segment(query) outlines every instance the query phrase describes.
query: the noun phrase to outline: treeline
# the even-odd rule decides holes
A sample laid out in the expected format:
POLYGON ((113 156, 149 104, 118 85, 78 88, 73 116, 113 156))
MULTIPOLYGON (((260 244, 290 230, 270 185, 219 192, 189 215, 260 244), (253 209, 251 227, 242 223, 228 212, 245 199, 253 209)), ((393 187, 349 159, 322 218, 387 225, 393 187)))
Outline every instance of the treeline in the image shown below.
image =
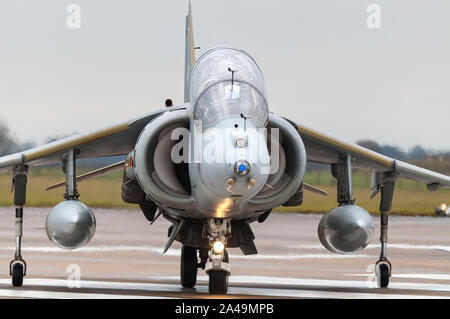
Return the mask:
POLYGON ((24 143, 19 143, 15 137, 10 131, 8 127, 4 122, 0 121, 0 156, 2 156, 28 149, 37 145, 33 142, 29 141, 24 143))
MULTIPOLYGON (((19 142, 18 140, 10 130, 7 124, 0 120, 0 156, 3 156, 30 149, 37 146, 37 143, 33 141, 19 142)), ((85 159, 79 160, 78 164, 80 167, 97 168, 115 163, 124 159, 124 156, 114 156, 112 157, 85 159)), ((49 143, 66 137, 68 136, 50 136, 45 139, 44 144, 49 143)), ((49 166, 56 166, 60 164, 54 164, 52 165, 46 165, 49 166)))
POLYGON ((450 150, 443 151, 437 152, 432 152, 423 148, 422 146, 417 145, 410 149, 405 151, 398 146, 388 145, 381 145, 374 141, 369 139, 357 141, 357 144, 364 147, 384 155, 388 156, 392 158, 401 160, 406 161, 422 161, 428 156, 441 156, 450 155, 450 150))
MULTIPOLYGON (((408 150, 404 150, 397 146, 389 145, 382 145, 372 140, 366 139, 357 142, 356 144, 381 154, 416 165, 445 174, 450 174, 450 150, 444 151, 430 151, 418 145, 415 146, 408 150)), ((329 165, 312 163, 308 163, 307 169, 310 171, 319 170, 330 170, 329 165)))
POLYGON ((406 151, 396 146, 388 145, 381 145, 374 141, 365 139, 357 142, 357 144, 374 151, 392 158, 404 161, 432 170, 445 174, 450 174, 450 150, 435 152, 429 151, 418 145, 406 151))

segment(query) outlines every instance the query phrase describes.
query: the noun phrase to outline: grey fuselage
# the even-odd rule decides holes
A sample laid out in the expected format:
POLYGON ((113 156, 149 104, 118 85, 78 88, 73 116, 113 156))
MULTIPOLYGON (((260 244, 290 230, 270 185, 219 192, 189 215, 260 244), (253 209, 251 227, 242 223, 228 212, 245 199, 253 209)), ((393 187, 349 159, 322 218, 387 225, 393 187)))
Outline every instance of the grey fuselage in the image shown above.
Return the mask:
POLYGON ((139 137, 134 153, 135 159, 134 174, 145 193, 167 213, 175 218, 179 217, 197 219, 206 217, 244 219, 255 218, 266 211, 278 206, 289 200, 300 188, 305 170, 306 162, 306 155, 302 140, 292 124, 280 117, 269 113, 264 79, 260 69, 252 58, 244 51, 228 47, 218 47, 210 50, 197 59, 190 76, 190 102, 183 108, 167 112, 148 124, 139 137), (187 163, 190 182, 190 192, 180 187, 172 168, 180 161, 179 156, 187 163), (183 136, 182 141, 177 140, 179 134, 183 136), (272 153, 267 145, 271 145, 272 153))

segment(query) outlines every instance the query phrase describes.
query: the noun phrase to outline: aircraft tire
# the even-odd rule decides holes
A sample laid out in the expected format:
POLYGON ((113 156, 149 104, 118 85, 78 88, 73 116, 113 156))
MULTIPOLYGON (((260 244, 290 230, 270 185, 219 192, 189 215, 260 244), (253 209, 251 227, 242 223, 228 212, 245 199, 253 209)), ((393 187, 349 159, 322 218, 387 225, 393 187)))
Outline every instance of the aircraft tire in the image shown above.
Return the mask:
POLYGON ((378 267, 376 275, 377 275, 377 283, 379 288, 385 288, 388 286, 389 282, 389 266, 385 264, 379 264, 378 267))
POLYGON ((14 287, 21 287, 23 283, 23 278, 24 274, 23 269, 23 265, 20 263, 15 263, 12 268, 12 283, 14 287))
POLYGON ((209 293, 212 294, 226 294, 228 289, 228 273, 224 271, 220 270, 211 270, 209 273, 209 293))
POLYGON ((187 288, 193 288, 196 284, 198 264, 197 255, 197 249, 193 247, 184 245, 183 244, 181 254, 181 268, 180 275, 181 283, 182 287, 187 288))

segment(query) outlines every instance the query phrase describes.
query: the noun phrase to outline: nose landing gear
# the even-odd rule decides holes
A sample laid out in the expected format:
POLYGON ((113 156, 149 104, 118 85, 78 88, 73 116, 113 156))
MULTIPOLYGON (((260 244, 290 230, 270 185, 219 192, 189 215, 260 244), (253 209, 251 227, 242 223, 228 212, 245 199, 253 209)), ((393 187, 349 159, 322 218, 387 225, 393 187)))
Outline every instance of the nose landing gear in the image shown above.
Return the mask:
POLYGON ((228 278, 230 274, 230 267, 228 254, 226 248, 227 240, 231 234, 231 219, 222 219, 212 218, 207 220, 204 229, 210 243, 210 247, 208 259, 205 265, 205 271, 209 276, 209 294, 226 294, 228 290, 228 278))
POLYGON ((211 250, 209 259, 205 267, 205 271, 209 276, 209 294, 226 294, 228 290, 228 278, 230 274, 230 268, 228 254, 225 249, 222 254, 216 254, 211 250))
POLYGON ((230 274, 230 267, 228 253, 226 249, 227 240, 231 234, 231 219, 226 219, 211 218, 206 220, 203 226, 203 238, 209 240, 209 248, 204 241, 200 248, 183 244, 181 252, 180 283, 183 288, 192 288, 196 285, 198 268, 204 269, 209 278, 209 294, 226 294, 228 290, 228 278, 230 274))
POLYGON ((209 294, 226 294, 228 290, 228 278, 230 274, 230 267, 228 255, 226 248, 227 240, 231 233, 231 219, 208 219, 206 225, 206 230, 210 243, 210 247, 209 256, 205 266, 205 271, 209 276, 209 294))
POLYGON ((209 252, 202 249, 198 249, 194 247, 183 245, 181 251, 180 281, 183 288, 192 288, 196 285, 198 268, 203 268, 209 276, 209 294, 226 294, 228 289, 228 278, 230 274, 230 269, 228 253, 224 248, 221 253, 217 253, 212 247, 209 252), (198 251, 200 251, 200 257, 202 262, 198 264, 198 251), (207 256, 202 256, 204 254, 207 256))

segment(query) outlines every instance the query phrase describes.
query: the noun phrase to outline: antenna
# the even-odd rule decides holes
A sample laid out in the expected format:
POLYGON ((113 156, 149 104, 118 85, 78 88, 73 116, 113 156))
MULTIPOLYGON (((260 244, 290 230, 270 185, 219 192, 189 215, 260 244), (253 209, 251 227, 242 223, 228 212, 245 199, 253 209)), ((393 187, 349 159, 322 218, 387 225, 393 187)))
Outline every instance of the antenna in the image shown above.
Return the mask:
POLYGON ((231 90, 233 90, 234 80, 234 73, 238 71, 239 70, 233 70, 229 67, 228 66, 228 71, 232 73, 231 88, 231 90))
POLYGON ((245 119, 244 120, 244 131, 246 131, 246 123, 247 117, 243 115, 245 114, 241 113, 240 114, 241 118, 245 119))

